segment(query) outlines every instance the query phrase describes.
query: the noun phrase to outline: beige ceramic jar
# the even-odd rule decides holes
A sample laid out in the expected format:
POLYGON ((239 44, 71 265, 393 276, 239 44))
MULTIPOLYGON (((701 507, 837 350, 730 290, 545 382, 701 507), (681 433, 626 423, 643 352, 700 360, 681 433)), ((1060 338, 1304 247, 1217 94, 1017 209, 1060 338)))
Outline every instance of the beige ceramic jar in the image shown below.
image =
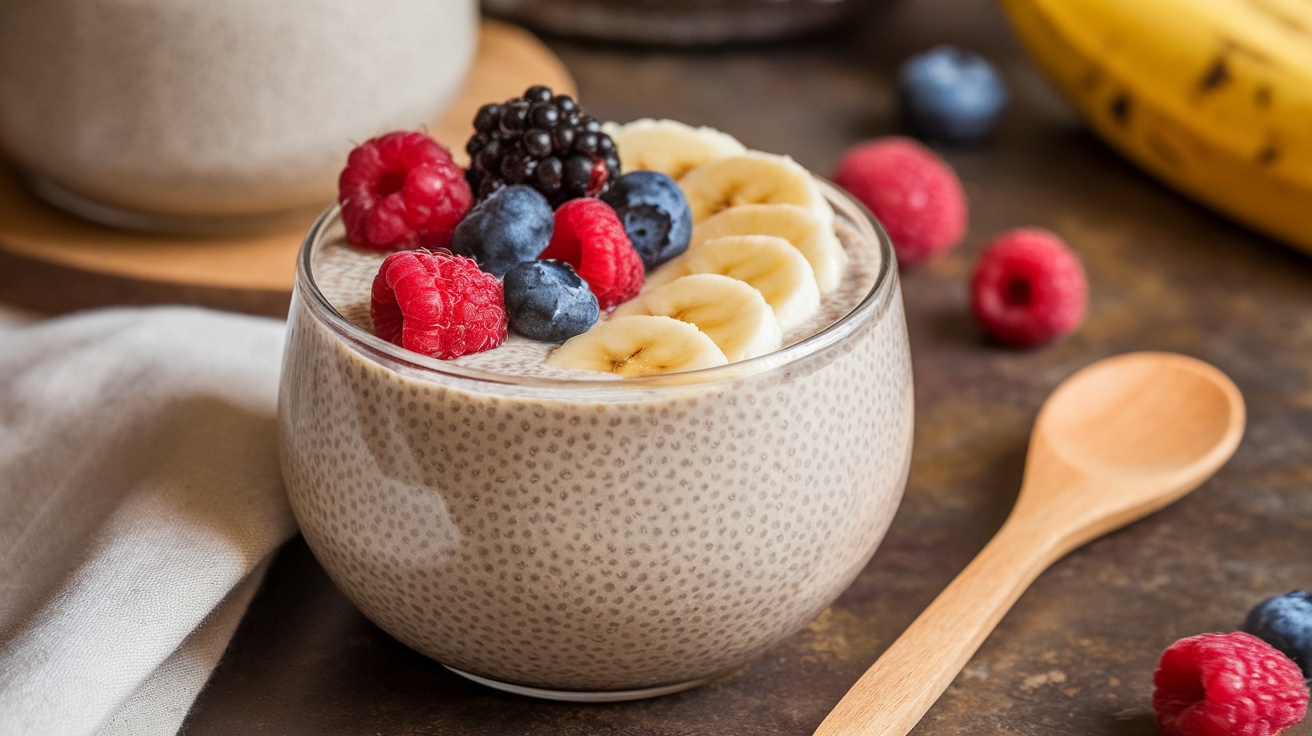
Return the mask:
POLYGON ((336 175, 352 145, 388 129, 415 128, 433 122, 462 85, 477 40, 475 0, 0 0, 0 150, 27 174, 40 194, 64 208, 110 224, 156 230, 207 231, 253 228, 306 208, 319 209, 335 196, 336 175))

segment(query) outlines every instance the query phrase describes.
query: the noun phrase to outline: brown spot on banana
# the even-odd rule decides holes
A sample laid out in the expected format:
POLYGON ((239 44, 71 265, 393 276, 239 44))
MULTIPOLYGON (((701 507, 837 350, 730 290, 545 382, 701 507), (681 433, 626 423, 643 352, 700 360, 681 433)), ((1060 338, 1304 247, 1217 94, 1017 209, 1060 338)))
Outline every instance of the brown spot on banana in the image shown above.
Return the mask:
POLYGON ((1199 81, 1198 90, 1200 94, 1205 94, 1220 88, 1230 82, 1232 78, 1227 65, 1226 55, 1222 54, 1215 59, 1199 81))
POLYGON ((1113 120, 1119 125, 1124 126, 1128 124, 1130 113, 1131 115, 1132 100, 1128 93, 1124 92, 1119 92, 1111 99, 1109 107, 1109 111, 1113 120))
POLYGON ((1270 87, 1266 85, 1260 85, 1254 90, 1253 101, 1256 107, 1265 109, 1270 107, 1272 100, 1272 91, 1270 87))

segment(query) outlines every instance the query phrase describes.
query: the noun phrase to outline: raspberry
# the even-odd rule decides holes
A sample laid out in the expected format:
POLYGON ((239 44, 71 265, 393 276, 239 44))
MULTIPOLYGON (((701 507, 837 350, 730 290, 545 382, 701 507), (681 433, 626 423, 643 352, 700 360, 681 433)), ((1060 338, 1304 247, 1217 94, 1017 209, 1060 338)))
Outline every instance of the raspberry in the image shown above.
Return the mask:
POLYGON ((357 246, 382 251, 446 247, 456 226, 472 204, 472 195, 462 170, 454 163, 448 150, 423 133, 398 131, 371 139, 353 149, 339 178, 339 201, 348 240, 357 246))
POLYGON ((1238 632, 1230 634, 1205 634, 1179 640, 1166 649, 1154 674, 1153 705, 1161 736, 1271 736, 1301 721, 1307 712, 1309 694, 1298 667, 1284 655, 1260 639, 1247 633, 1238 632))
POLYGON ((607 310, 636 296, 644 281, 645 268, 616 213, 609 205, 595 198, 581 198, 568 201, 556 210, 554 230, 550 244, 537 258, 541 260, 557 260, 569 263, 597 297, 601 310, 607 310))
POLYGON ((1020 347, 1034 346, 1073 332, 1081 324, 1087 309, 1088 287, 1084 271, 1078 257, 1054 234, 1040 229, 1016 229, 998 236, 986 247, 977 264, 971 282, 971 310, 976 320, 984 330, 1002 343, 1020 347))
POLYGON ((927 148, 914 140, 898 137, 888 137, 861 143, 844 153, 832 178, 839 185, 868 207, 884 226, 892 240, 900 266, 911 266, 924 262, 949 250, 962 239, 967 226, 968 205, 961 183, 950 166, 927 148))
POLYGON ((495 277, 480 270, 474 260, 446 252, 420 249, 390 254, 383 262, 372 285, 371 312, 376 336, 412 351, 441 359, 450 359, 494 348, 504 341, 507 331, 507 319, 501 282, 495 277))

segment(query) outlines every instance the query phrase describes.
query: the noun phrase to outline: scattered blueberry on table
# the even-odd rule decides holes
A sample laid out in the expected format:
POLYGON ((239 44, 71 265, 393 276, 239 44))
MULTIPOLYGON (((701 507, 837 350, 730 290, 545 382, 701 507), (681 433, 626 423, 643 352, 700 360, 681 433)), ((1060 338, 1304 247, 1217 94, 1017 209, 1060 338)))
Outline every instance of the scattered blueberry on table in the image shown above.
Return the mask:
POLYGON ((988 137, 994 129, 1007 103, 1007 91, 998 73, 988 61, 975 53, 948 45, 941 45, 908 59, 899 70, 898 81, 901 104, 913 126, 925 137, 956 143, 976 143, 988 137))
POLYGON ((1301 669, 1305 678, 1312 680, 1312 594, 1306 591, 1298 590, 1266 599, 1256 606, 1245 618, 1240 629, 1264 640, 1293 660, 1301 669))

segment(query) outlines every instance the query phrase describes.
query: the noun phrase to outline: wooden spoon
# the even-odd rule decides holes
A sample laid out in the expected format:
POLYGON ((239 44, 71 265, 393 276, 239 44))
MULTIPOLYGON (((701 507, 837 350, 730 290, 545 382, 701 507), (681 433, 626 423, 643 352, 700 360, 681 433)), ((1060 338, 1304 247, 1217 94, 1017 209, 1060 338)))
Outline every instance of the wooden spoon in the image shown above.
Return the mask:
POLYGON ((1172 503, 1211 476, 1235 452, 1245 425, 1245 409, 1239 390, 1222 372, 1199 360, 1168 353, 1132 353, 1105 359, 1082 369, 1059 386, 1040 410, 1032 435, 1022 487, 1016 506, 996 536, 853 686, 815 732, 816 736, 901 736, 909 732, 935 702, 1022 593, 1048 566, 1079 546, 1172 503))

